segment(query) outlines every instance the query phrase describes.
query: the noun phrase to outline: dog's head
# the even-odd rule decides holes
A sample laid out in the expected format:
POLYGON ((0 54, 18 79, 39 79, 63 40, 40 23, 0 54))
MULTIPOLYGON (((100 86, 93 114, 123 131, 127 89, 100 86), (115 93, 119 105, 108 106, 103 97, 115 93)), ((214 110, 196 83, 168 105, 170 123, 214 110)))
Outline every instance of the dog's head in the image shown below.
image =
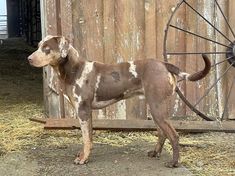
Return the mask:
POLYGON ((67 57, 69 50, 69 42, 65 37, 61 36, 53 36, 49 35, 44 38, 44 39, 40 41, 38 45, 38 49, 28 57, 28 60, 31 65, 37 67, 41 67, 49 65, 54 66, 58 65, 58 64, 62 59, 67 57))

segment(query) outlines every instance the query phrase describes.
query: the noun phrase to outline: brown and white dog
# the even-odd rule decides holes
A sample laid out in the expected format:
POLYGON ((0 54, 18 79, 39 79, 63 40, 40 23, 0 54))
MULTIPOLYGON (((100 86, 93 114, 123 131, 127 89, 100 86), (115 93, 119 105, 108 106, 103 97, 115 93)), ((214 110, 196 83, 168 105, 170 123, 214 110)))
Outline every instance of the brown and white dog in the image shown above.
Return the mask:
POLYGON ((159 140, 154 150, 147 154, 152 157, 160 156, 166 137, 169 139, 173 149, 173 160, 167 164, 168 167, 178 167, 179 151, 179 141, 178 134, 172 126, 166 119, 166 108, 162 108, 165 100, 174 93, 177 82, 176 76, 177 76, 190 81, 196 81, 205 77, 210 70, 211 65, 209 59, 204 55, 205 68, 201 71, 191 75, 182 71, 177 67, 171 64, 159 61, 155 59, 136 60, 129 62, 125 62, 114 64, 107 64, 91 61, 85 61, 73 47, 68 40, 60 36, 47 36, 38 44, 38 49, 28 57, 28 60, 31 65, 37 67, 41 67, 49 65, 53 67, 63 85, 63 93, 69 100, 76 112, 76 116, 80 121, 81 128, 84 145, 82 150, 74 161, 77 164, 85 164, 88 160, 92 146, 92 130, 91 119, 92 109, 98 109, 106 107, 123 99, 127 99, 136 95, 144 95, 148 104, 149 104, 152 116, 154 121, 158 127, 159 136, 159 140))

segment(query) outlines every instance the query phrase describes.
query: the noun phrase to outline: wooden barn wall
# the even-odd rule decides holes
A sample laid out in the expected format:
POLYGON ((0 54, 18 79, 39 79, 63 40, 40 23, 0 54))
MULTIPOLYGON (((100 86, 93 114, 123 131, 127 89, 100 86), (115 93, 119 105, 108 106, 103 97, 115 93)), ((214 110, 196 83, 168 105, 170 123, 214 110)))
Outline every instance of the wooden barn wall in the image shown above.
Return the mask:
MULTIPOLYGON (((70 40, 83 58, 96 61, 108 63, 114 63, 138 59, 155 58, 159 60, 163 60, 163 45, 164 31, 169 18, 179 0, 41 0, 44 17, 43 25, 45 30, 44 35, 50 34, 57 35, 64 35, 70 40)), ((69 104, 58 91, 59 83, 51 68, 47 67, 44 71, 44 83, 45 105, 47 114, 51 117, 73 117, 73 111, 69 104)), ((128 100, 119 102, 105 109, 94 112, 94 116, 99 119, 107 118, 112 119, 147 119, 150 115, 145 101, 139 97, 128 100)), ((221 47, 211 47, 210 49, 205 41, 197 38, 193 38, 177 31, 171 31, 170 36, 169 47, 174 50, 187 51, 201 51, 207 49, 207 51, 219 51, 221 47), (197 39, 197 45, 191 44, 197 39)), ((219 83, 217 89, 208 97, 203 102, 199 107, 204 111, 210 112, 213 115, 219 114, 227 94, 227 86, 231 81, 228 76, 219 83), (215 107, 210 105, 215 104, 215 107)), ((190 101, 195 101, 209 85, 213 80, 221 74, 225 68, 226 64, 212 73, 206 79, 196 83, 180 84, 180 88, 187 96, 190 101)), ((182 8, 178 13, 178 19, 175 23, 179 26, 190 24, 195 30, 201 34, 215 38, 217 37, 212 30, 207 27, 200 19, 195 18, 192 12, 186 8, 182 8)), ((214 12, 216 11, 214 1, 201 0, 191 1, 196 7, 201 6, 201 13, 205 14, 207 19, 217 20, 217 24, 223 32, 227 32, 221 17, 215 19, 214 12)), ((172 62, 184 70, 190 72, 195 72, 204 66, 200 59, 192 59, 196 56, 180 56, 172 62)), ((173 115, 189 115, 193 114, 177 96, 176 94, 166 108, 170 108, 173 115)), ((232 27, 235 28, 234 9, 235 4, 234 0, 218 0, 224 11, 228 14, 232 27)), ((212 59, 218 61, 222 59, 219 55, 212 59)), ((235 111, 231 102, 231 114, 235 114, 235 111)), ((233 96, 230 101, 235 102, 235 92, 233 96)), ((231 72, 228 74, 235 74, 231 72)))

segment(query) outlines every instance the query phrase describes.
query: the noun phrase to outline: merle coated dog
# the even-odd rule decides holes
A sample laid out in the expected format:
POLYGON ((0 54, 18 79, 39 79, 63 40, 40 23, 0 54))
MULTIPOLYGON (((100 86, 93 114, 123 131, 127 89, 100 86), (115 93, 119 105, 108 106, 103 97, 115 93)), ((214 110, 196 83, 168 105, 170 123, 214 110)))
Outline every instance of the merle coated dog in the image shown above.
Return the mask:
POLYGON ((194 74, 190 74, 183 72, 177 67, 171 64, 152 59, 137 60, 128 62, 123 62, 115 64, 108 64, 92 61, 85 61, 86 59, 81 57, 76 49, 74 49, 67 39, 62 36, 46 36, 39 44, 37 50, 28 57, 28 60, 31 65, 37 67, 43 67, 49 65, 53 67, 59 78, 63 86, 63 93, 75 110, 77 119, 79 119, 81 128, 84 145, 81 151, 74 162, 77 164, 85 164, 88 160, 92 146, 92 126, 91 121, 92 109, 100 109, 124 99, 139 95, 144 95, 147 103, 149 104, 150 110, 154 121, 158 127, 159 139, 154 150, 147 154, 152 157, 160 156, 165 140, 168 137, 173 149, 173 160, 166 165, 169 167, 177 167, 179 158, 179 138, 177 133, 171 124, 166 120, 167 116, 167 109, 162 107, 166 99, 173 94, 177 83, 177 77, 190 81, 196 81, 205 77, 210 70, 211 64, 207 56, 203 55, 205 65, 204 69, 194 74))

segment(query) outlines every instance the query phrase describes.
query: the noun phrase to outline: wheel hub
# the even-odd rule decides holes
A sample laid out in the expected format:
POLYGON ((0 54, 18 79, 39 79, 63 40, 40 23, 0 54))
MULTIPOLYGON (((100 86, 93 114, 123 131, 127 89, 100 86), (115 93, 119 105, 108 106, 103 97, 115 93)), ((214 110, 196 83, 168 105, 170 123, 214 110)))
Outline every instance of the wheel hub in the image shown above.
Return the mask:
POLYGON ((227 58, 230 65, 234 64, 233 65, 234 68, 235 66, 234 62, 235 64, 235 41, 228 46, 231 47, 227 49, 227 51, 226 58, 227 58))

